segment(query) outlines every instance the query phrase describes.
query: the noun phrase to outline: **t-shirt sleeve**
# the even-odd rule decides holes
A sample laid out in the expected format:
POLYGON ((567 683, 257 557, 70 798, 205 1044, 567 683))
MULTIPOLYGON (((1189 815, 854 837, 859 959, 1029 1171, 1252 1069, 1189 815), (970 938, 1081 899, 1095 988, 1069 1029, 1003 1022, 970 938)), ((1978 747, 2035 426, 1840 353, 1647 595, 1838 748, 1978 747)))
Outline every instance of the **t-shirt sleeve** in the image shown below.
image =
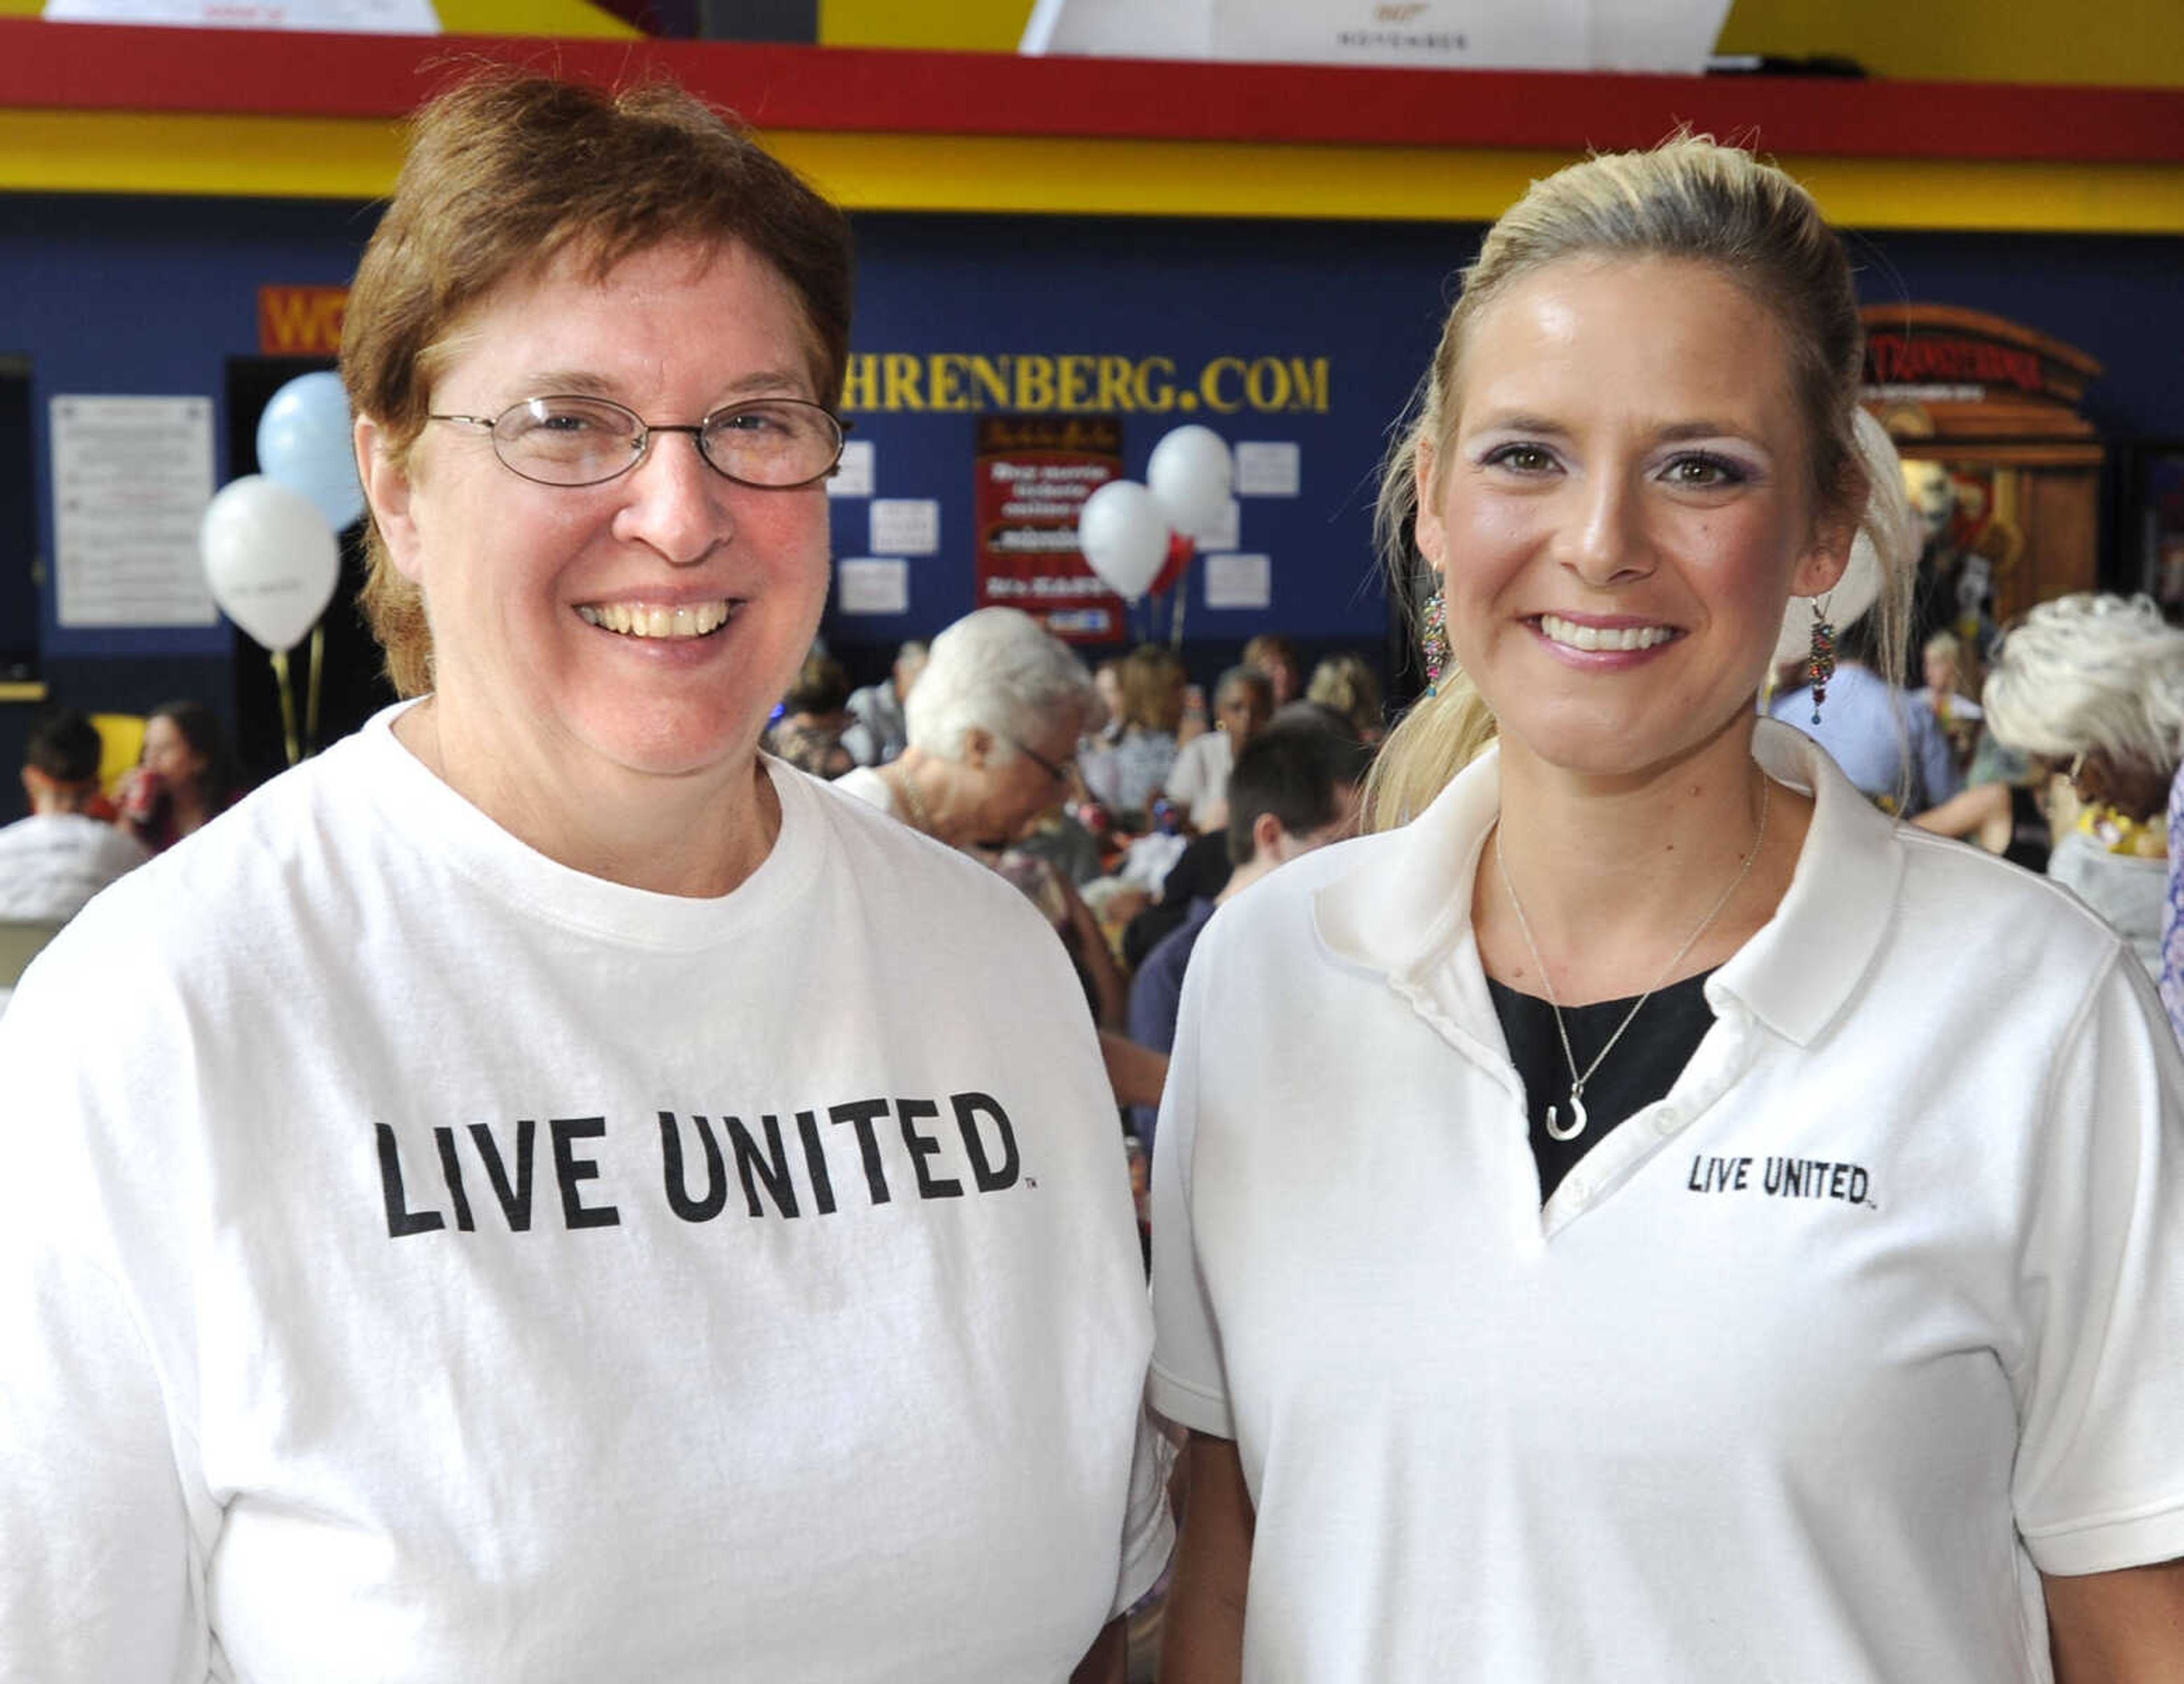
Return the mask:
POLYGON ((1201 1262, 1194 1223, 1193 1168, 1201 1113, 1201 1070, 1210 975, 1217 967, 1217 933, 1200 942, 1185 974, 1176 1034, 1154 1146, 1151 1218, 1156 1341, 1148 1388, 1149 1399, 1158 1414, 1184 1426, 1222 1437, 1234 1437, 1217 1323, 1201 1262))
POLYGON ((70 1024, 105 1020, 80 994, 56 1001, 49 974, 32 977, 0 1024, 0 1129, 17 1195, 0 1227, 0 1681, 199 1679, 204 1677, 208 1640, 190 1516, 182 1492, 163 1383, 81 1147, 87 1122, 72 1071, 89 1052, 70 1024))
POLYGON ((2019 1290, 2025 1319, 2025 1352, 2013 1375, 2022 1425, 2012 1492, 2018 1526, 2035 1563, 2046 1573, 2081 1575, 2184 1557, 2184 1062, 2142 969, 2121 949, 2081 1012, 2051 1083, 2046 1108, 2048 1137, 2020 1263, 2019 1290))

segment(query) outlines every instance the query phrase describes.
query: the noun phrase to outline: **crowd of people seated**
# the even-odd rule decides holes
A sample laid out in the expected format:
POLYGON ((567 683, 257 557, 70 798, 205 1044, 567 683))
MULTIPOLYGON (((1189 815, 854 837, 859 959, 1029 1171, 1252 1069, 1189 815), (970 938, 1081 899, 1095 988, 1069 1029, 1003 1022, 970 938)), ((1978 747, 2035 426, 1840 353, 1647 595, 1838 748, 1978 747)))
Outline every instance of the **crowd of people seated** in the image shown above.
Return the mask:
POLYGON ((30 813, 0 829, 0 1008, 4 1008, 15 976, 58 928, 76 915, 98 891, 205 824, 238 797, 239 778, 226 733, 211 709, 194 700, 163 702, 142 720, 141 757, 107 790, 100 778, 108 748, 94 720, 72 707, 50 706, 31 723, 20 778, 30 813))

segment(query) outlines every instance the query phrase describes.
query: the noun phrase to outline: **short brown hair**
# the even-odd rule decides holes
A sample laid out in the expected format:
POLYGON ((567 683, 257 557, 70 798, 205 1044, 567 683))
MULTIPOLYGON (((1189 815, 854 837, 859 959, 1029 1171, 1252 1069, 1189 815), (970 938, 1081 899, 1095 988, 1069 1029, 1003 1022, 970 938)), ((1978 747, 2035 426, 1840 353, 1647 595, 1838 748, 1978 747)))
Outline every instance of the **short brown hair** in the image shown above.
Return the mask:
MULTIPOLYGON (((816 397, 830 406, 839 395, 847 358, 851 291, 850 237, 845 217, 729 118, 675 85, 660 81, 611 92, 526 73, 498 70, 477 75, 433 98, 421 110, 393 198, 364 254, 348 303, 340 366, 353 408, 384 428, 390 449, 406 453, 423 429, 443 345, 465 315, 510 280, 535 274, 572 248, 582 252, 588 274, 600 280, 627 258, 673 240, 745 247, 777 271, 800 304, 808 329, 816 397)), ((421 593, 394 566, 374 525, 366 532, 370 572, 362 599, 397 690, 407 696, 432 687, 432 650, 421 593)))

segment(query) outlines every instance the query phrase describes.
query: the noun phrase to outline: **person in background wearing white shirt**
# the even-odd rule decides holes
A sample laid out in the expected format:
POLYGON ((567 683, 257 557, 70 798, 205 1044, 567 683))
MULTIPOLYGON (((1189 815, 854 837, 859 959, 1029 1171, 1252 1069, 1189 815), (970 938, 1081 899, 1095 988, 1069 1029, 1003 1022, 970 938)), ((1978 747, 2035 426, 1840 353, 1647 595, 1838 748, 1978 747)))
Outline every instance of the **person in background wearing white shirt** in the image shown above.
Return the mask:
POLYGON ((0 918, 59 923, 73 917, 98 891, 150 857, 144 847, 115 826, 85 811, 97 795, 103 742, 90 719, 73 709, 55 709, 39 717, 31 730, 21 778, 31 807, 31 816, 0 829, 0 918))
POLYGON ((858 766, 874 767, 894 760, 908 744, 905 703, 928 660, 928 645, 922 641, 910 640, 900 646, 887 680, 852 691, 847 705, 853 722, 840 739, 858 766))
POLYGON ((1240 666, 1223 672, 1215 689, 1215 728, 1182 744, 1167 776, 1164 792, 1184 806, 1190 828, 1202 834, 1227 826, 1227 788, 1236 756, 1268 722, 1273 712, 1272 682, 1258 669, 1240 666))
POLYGON ((2046 873, 2078 894, 2130 942, 2157 984, 2161 978, 2163 924, 2169 882, 2168 797, 2184 753, 2184 629, 2168 624, 2153 599, 2080 593, 2037 604, 2005 633, 1982 693, 1991 728, 1998 742, 2067 778, 2075 810, 2054 840, 2046 873))
POLYGON ((0 1010, 6 1009, 16 971, 45 939, 48 929, 70 920, 94 895, 150 856, 143 846, 120 828, 84 811, 98 794, 102 745, 97 728, 74 709, 50 711, 32 725, 22 776, 31 815, 0 829, 0 921, 48 928, 15 931, 8 952, 0 959, 0 1010))
POLYGON ((1855 436, 1863 333, 1848 261, 1807 192, 1742 151, 1685 137, 1650 153, 1600 156, 1538 182, 1482 243, 1383 491, 1380 526, 1401 599, 1422 564, 1441 598, 1423 622, 1435 690, 1382 749, 1372 798, 1379 833, 1297 860, 1212 919, 1190 960, 1154 1160, 1155 1407, 1190 1430, 1186 1530, 1166 1614, 1165 1684, 1371 1678, 1460 1684, 1955 1684, 2176 1680, 2184 1660, 2184 1063, 2142 968, 2100 920, 2041 878, 1880 814, 1812 742, 1754 707, 1786 618, 1812 619, 1863 531, 1881 559, 1883 625, 1900 639, 1916 543, 1899 479, 1875 474, 1855 436))

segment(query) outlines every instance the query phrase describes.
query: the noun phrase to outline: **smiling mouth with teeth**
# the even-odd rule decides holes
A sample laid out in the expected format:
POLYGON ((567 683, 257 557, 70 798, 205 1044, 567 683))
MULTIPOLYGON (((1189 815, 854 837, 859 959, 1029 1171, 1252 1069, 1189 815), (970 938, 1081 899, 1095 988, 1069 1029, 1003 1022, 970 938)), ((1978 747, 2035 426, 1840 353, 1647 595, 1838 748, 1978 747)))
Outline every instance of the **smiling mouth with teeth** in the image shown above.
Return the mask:
POLYGON ((1674 628, 1664 626, 1604 627, 1580 624, 1552 614, 1541 614, 1533 622, 1551 642, 1583 651, 1637 651, 1658 646, 1679 635, 1674 628))
POLYGON ((719 599, 671 607, 632 603, 581 604, 576 611, 587 623, 619 634, 642 638, 694 638, 710 635, 730 620, 738 604, 719 599))

